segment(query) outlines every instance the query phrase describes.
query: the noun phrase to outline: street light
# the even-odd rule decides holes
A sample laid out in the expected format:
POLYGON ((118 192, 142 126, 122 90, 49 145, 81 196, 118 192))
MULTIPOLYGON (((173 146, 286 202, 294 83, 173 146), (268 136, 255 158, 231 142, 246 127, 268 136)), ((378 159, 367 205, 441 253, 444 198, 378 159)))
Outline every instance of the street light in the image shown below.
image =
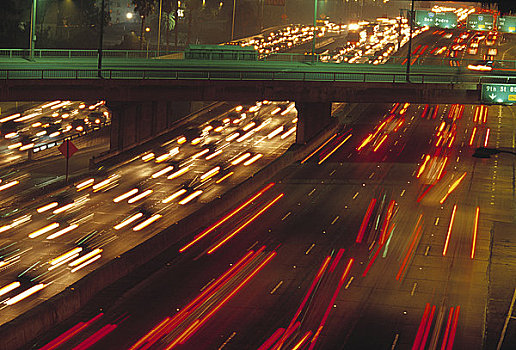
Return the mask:
POLYGON ((232 19, 231 36, 231 41, 235 40, 234 39, 234 33, 235 19, 236 1, 237 0, 233 0, 233 4, 232 19))
POLYGON ((411 58, 412 38, 413 28, 414 6, 414 0, 411 0, 411 4, 410 21, 409 40, 408 47, 407 60, 406 65, 407 63, 406 72, 406 81, 410 83, 410 77, 409 79, 410 74, 411 58))
POLYGON ((506 153, 516 155, 516 153, 514 150, 508 149, 488 148, 484 147, 480 147, 475 149, 475 151, 472 156, 476 158, 489 158, 493 155, 495 155, 501 153, 506 153))
POLYGON ((315 54, 316 38, 316 34, 317 24, 316 20, 317 18, 318 0, 314 0, 314 8, 313 25, 314 29, 313 31, 312 50, 312 63, 315 62, 315 54))
POLYGON ((35 29, 36 18, 37 0, 33 0, 32 6, 31 17, 30 33, 29 42, 29 59, 32 60, 34 59, 34 51, 36 38, 35 29))
POLYGON ((101 4, 100 21, 100 33, 99 37, 98 58, 98 77, 102 79, 101 68, 102 70, 102 65, 103 45, 103 37, 104 21, 105 1, 106 0, 102 0, 101 4))

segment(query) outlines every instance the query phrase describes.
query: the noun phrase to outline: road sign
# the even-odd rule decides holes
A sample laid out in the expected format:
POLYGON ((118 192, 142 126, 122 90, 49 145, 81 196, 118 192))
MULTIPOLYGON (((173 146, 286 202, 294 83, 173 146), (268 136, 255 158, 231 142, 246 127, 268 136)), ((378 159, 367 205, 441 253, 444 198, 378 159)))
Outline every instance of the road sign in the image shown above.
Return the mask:
POLYGON ((470 14, 467 19, 467 29, 473 30, 484 31, 489 31, 493 29, 493 24, 494 20, 492 14, 470 14))
POLYGON ((433 11, 416 10, 415 18, 415 22, 417 26, 427 26, 432 27, 435 25, 435 21, 436 13, 432 12, 433 11))
POLYGON ((502 16, 504 17, 499 17, 498 22, 498 30, 502 32, 511 33, 516 33, 516 17, 514 16, 502 16))
POLYGON ((438 12, 440 13, 436 13, 435 20, 435 25, 436 27, 448 29, 457 27, 457 16, 455 13, 451 12, 438 12))
POLYGON ((78 148, 69 140, 65 140, 58 148, 61 153, 68 159, 69 158, 78 151, 78 148))
POLYGON ((446 29, 451 28, 455 28, 457 25, 457 15, 452 12, 438 12, 438 13, 431 11, 416 10, 415 21, 417 26, 424 26, 444 28, 446 29))
POLYGON ((497 104, 512 104, 516 103, 516 84, 482 84, 481 97, 481 101, 486 103, 497 104))

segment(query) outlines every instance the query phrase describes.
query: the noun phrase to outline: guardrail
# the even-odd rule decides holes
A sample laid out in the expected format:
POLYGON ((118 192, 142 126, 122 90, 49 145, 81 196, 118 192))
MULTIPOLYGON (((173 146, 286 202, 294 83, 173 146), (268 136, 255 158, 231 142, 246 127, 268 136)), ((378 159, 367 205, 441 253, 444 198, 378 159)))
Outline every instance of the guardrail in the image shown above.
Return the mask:
MULTIPOLYGON (((12 80, 27 79, 38 80, 61 79, 72 80, 95 79, 124 80, 221 80, 244 81, 298 81, 345 82, 378 83, 407 83, 407 75, 401 68, 399 72, 335 72, 291 71, 254 71, 244 70, 238 71, 176 69, 104 69, 100 71, 101 78, 99 78, 99 70, 95 69, 0 69, 0 80, 12 80)), ((488 83, 516 83, 516 76, 505 76, 474 74, 463 74, 458 70, 452 74, 448 72, 438 72, 424 73, 414 72, 409 75, 409 82, 416 83, 452 84, 465 83, 473 84, 488 83)))
MULTIPOLYGON (((65 49, 34 49, 34 57, 37 58, 97 58, 98 54, 98 50, 87 50, 65 49)), ((158 57, 158 52, 154 50, 103 50, 103 57, 108 58, 122 58, 126 59, 137 58, 154 58, 174 54, 183 54, 185 51, 160 51, 158 57)), ((0 49, 0 58, 28 58, 30 53, 28 49, 0 49)))
MULTIPOLYGON (((175 51, 160 51, 158 57, 158 52, 154 50, 103 50, 103 57, 108 58, 139 59, 150 59, 159 58, 166 59, 166 56, 177 58, 184 57, 185 51, 173 50, 175 51)), ((314 57, 310 54, 298 53, 275 53, 265 56, 259 55, 261 61, 274 62, 314 62, 337 64, 331 60, 333 56, 329 54, 315 54, 314 57)), ((34 58, 65 58, 69 59, 78 58, 97 58, 98 50, 55 49, 34 49, 34 58)), ((455 66, 459 65, 466 66, 471 63, 477 63, 480 59, 466 58, 460 58, 429 56, 420 57, 416 54, 411 58, 413 66, 455 66)), ((0 58, 27 58, 29 55, 29 49, 0 49, 0 58)), ((510 69, 516 69, 516 60, 493 60, 495 67, 510 69)), ((393 55, 388 57, 386 63, 398 65, 405 65, 408 57, 393 55)), ((366 55, 360 56, 360 61, 374 61, 379 56, 366 55)), ((345 65, 348 61, 357 56, 353 55, 339 55, 345 65)), ((235 60, 239 60, 237 56, 235 60)))

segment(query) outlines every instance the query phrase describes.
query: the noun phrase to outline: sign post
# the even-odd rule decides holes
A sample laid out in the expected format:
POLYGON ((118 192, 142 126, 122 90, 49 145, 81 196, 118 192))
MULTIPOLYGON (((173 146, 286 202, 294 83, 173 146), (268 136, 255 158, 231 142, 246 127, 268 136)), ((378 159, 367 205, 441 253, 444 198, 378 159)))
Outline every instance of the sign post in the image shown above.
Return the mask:
POLYGON ((65 178, 65 182, 68 183, 69 169, 69 158, 78 151, 78 148, 68 139, 66 139, 58 148, 61 153, 65 156, 66 160, 65 178))

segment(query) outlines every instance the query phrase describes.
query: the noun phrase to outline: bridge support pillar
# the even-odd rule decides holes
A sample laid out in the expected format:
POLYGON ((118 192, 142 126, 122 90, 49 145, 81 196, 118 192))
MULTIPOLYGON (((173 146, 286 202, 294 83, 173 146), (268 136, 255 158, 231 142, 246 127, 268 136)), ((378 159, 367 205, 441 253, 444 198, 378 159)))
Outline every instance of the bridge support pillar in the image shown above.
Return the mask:
POLYGON ((316 135, 327 127, 331 125, 333 121, 331 114, 332 106, 332 102, 296 102, 295 105, 298 112, 298 118, 296 134, 296 143, 300 144, 304 144, 308 142, 316 135))
POLYGON ((146 141, 166 130, 171 127, 174 122, 187 115, 191 112, 191 102, 183 101, 179 102, 165 101, 133 102, 108 102, 106 104, 111 111, 110 151, 121 151, 146 141))

